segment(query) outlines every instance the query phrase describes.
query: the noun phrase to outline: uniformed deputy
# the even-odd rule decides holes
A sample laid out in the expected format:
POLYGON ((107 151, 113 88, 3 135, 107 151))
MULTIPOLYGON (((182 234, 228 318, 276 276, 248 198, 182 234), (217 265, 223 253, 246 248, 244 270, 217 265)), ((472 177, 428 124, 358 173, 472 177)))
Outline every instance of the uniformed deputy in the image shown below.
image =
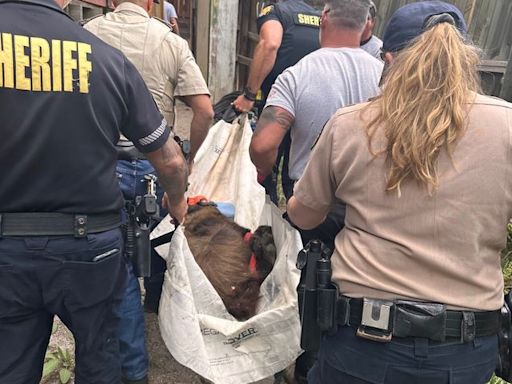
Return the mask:
MULTIPOLYGON (((174 121, 175 98, 179 98, 192 108, 193 118, 190 131, 192 159, 207 134, 213 115, 208 88, 185 40, 173 33, 169 25, 161 20, 149 16, 153 4, 153 0, 129 0, 127 1, 114 1, 115 10, 107 15, 96 17, 86 22, 84 27, 109 44, 120 49, 140 72, 162 113, 170 123, 174 121)), ((127 292, 120 308, 121 316, 120 333, 123 382, 128 383, 147 383, 148 360, 145 342, 144 318, 138 281, 130 269, 127 292)), ((144 194, 144 175, 154 173, 154 169, 145 158, 135 152, 134 157, 121 159, 118 163, 117 169, 121 177, 120 182, 126 200, 133 200, 138 190, 140 195, 144 194)), ((145 307, 157 312, 166 263, 153 251, 151 279, 146 279, 145 307)), ((129 143, 123 141, 125 149, 129 143)))
POLYGON ((209 90, 190 50, 187 41, 171 32, 169 25, 161 20, 148 16, 153 4, 152 0, 122 0, 113 2, 116 6, 115 11, 102 16, 93 18, 84 24, 85 28, 109 44, 121 50, 140 72, 153 96, 158 107, 161 112, 171 126, 175 124, 175 105, 176 99, 182 100, 192 109, 193 115, 190 132, 190 159, 192 160, 207 134, 213 118, 213 111, 211 103, 209 90))
POLYGON ((342 295, 338 300, 338 330, 323 337, 316 365, 307 377, 310 384, 357 383, 394 384, 401 383, 438 384, 459 383, 480 384, 487 383, 496 367, 498 350, 499 311, 503 303, 503 282, 500 264, 500 252, 506 245, 506 226, 512 215, 512 104, 478 94, 478 51, 465 41, 466 26, 461 12, 453 5, 438 1, 423 1, 400 8, 391 18, 384 36, 385 57, 389 66, 381 95, 370 103, 341 109, 326 126, 288 205, 288 215, 298 227, 309 228, 320 223, 336 198, 347 204, 345 227, 336 238, 332 259, 333 279, 342 295))
POLYGON ((319 38, 319 32, 320 14, 318 10, 308 4, 306 0, 285 0, 265 7, 261 12, 257 20, 257 25, 260 39, 255 49, 249 73, 248 81, 243 93, 234 103, 235 108, 243 112, 249 112, 254 106, 256 95, 260 89, 262 93, 261 100, 258 104, 263 106, 273 84, 278 76, 287 68, 294 65, 302 58, 320 47, 319 38))
POLYGON ((120 214, 123 202, 115 174, 116 145, 121 130, 153 164, 168 195, 168 207, 175 220, 182 221, 187 209, 184 195, 187 179, 186 162, 137 70, 123 55, 74 23, 57 5, 64 6, 64 0, 1 0, 0 5, 0 124, 3 138, 0 147, 0 172, 4 181, 0 190, 0 383, 17 384, 39 383, 54 314, 58 315, 73 333, 76 344, 75 383, 119 384, 121 378, 115 309, 122 295, 126 274, 126 265, 121 253, 120 214))
MULTIPOLYGON (((302 58, 320 47, 319 34, 320 12, 306 2, 308 0, 285 0, 273 5, 269 5, 262 10, 257 20, 257 25, 259 33, 259 41, 255 49, 249 72, 248 80, 243 92, 233 103, 235 109, 244 112, 250 111, 254 106, 258 92, 261 88, 261 96, 258 101, 258 106, 260 113, 262 111, 271 88, 278 76, 287 68, 294 65, 302 58)), ((276 162, 276 171, 283 156, 283 172, 282 177, 283 191, 287 199, 291 195, 293 186, 288 174, 288 164, 290 141, 288 134, 283 141, 276 162)), ((270 175, 263 183, 272 200, 277 203, 277 196, 275 176, 270 175)))

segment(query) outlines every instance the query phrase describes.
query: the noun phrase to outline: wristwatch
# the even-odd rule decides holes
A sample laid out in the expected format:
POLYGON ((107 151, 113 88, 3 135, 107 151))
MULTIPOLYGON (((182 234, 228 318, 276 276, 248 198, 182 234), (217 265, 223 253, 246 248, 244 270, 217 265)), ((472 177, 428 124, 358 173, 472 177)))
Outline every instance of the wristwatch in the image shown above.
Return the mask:
POLYGON ((253 102, 256 101, 256 93, 253 92, 246 86, 243 91, 243 96, 248 100, 253 102))

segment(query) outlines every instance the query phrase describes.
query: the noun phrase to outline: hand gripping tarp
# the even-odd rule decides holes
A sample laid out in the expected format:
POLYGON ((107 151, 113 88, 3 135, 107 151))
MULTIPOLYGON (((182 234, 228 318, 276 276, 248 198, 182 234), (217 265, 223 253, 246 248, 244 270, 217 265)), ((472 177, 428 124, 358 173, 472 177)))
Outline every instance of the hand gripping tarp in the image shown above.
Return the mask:
MULTIPOLYGON (((235 199, 238 216, 236 220, 239 224, 253 229, 259 225, 271 225, 278 253, 277 259, 272 271, 260 287, 261 297, 256 315, 245 322, 238 321, 228 313, 221 299, 201 270, 192 255, 181 227, 176 230, 170 246, 162 246, 156 249, 167 261, 167 269, 159 310, 160 331, 167 347, 176 360, 205 378, 217 384, 241 384, 254 382, 273 375, 293 363, 300 353, 300 322, 298 314, 296 288, 299 281, 299 272, 295 266, 297 254, 302 247, 300 236, 281 216, 280 210, 268 201, 260 206, 247 206, 250 202, 240 203, 240 199, 235 199)), ((194 193, 210 196, 207 192, 212 191, 210 183, 227 186, 252 196, 252 205, 261 198, 255 195, 263 192, 260 186, 247 179, 248 174, 256 180, 256 171, 249 159, 248 146, 252 132, 247 124, 242 131, 235 121, 234 128, 224 126, 224 130, 211 130, 209 134, 221 135, 223 139, 209 137, 206 141, 220 145, 205 148, 196 159, 193 172, 204 176, 202 189, 196 176, 194 183, 194 193), (228 159, 234 158, 242 163, 238 166, 228 161, 220 162, 230 169, 237 169, 228 176, 234 180, 228 180, 220 169, 206 175, 202 169, 206 158, 210 164, 212 155, 204 151, 214 151, 219 158, 223 152, 242 152, 237 155, 225 154, 228 159), (211 178, 220 176, 225 181, 219 182, 211 178)), ((168 231, 169 221, 163 220, 152 235, 156 237, 168 231)))

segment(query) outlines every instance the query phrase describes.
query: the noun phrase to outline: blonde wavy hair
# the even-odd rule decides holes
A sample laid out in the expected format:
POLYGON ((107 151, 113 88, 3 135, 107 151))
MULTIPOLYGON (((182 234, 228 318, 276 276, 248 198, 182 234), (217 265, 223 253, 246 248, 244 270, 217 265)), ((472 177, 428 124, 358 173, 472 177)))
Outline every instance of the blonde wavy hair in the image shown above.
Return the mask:
POLYGON ((441 149, 445 148, 450 156, 457 140, 464 132, 468 110, 468 103, 472 102, 480 88, 480 83, 477 66, 480 60, 479 49, 465 42, 457 29, 451 24, 445 22, 436 25, 425 31, 411 44, 397 55, 385 76, 382 94, 370 103, 369 108, 376 106, 377 114, 369 123, 367 127, 370 150, 377 155, 372 149, 372 141, 378 129, 384 129, 387 142, 386 155, 390 166, 387 181, 387 190, 400 192, 401 184, 408 179, 413 179, 427 186, 430 193, 438 187, 437 160, 441 149))

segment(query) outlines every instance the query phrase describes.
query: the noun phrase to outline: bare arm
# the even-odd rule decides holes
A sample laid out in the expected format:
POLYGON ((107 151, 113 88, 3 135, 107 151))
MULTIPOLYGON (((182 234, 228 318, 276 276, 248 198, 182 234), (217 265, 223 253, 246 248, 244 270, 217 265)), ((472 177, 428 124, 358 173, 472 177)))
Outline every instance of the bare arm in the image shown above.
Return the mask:
POLYGON ((270 106, 265 108, 258 121, 257 126, 252 138, 249 150, 252 161, 256 167, 260 176, 264 177, 268 175, 272 172, 272 168, 276 160, 279 146, 286 133, 294 121, 294 116, 289 112, 283 108, 274 106, 270 106))
POLYGON ((276 59, 278 50, 281 44, 283 35, 283 28, 280 22, 273 20, 268 20, 262 27, 260 31, 260 40, 255 49, 252 62, 247 85, 251 91, 256 92, 259 90, 264 80, 271 71, 274 66, 276 59))
POLYGON ((184 195, 187 185, 188 170, 185 158, 183 156, 180 148, 173 138, 169 138, 165 144, 160 149, 146 154, 147 158, 154 167, 158 175, 159 181, 166 192, 168 204, 167 208, 172 217, 180 222, 182 222, 187 210, 187 205, 184 195))
POLYGON ((178 35, 180 35, 179 26, 177 18, 173 17, 170 17, 170 23, 172 27, 173 32, 177 34, 178 35))
POLYGON ((214 116, 213 107, 212 108, 210 97, 207 95, 201 94, 203 95, 193 95, 181 97, 184 102, 193 110, 193 118, 191 124, 190 134, 191 150, 190 159, 192 161, 199 148, 206 137, 214 116))
POLYGON ((325 220, 326 216, 323 212, 318 211, 308 207, 303 204, 293 196, 292 196, 288 202, 287 207, 287 213, 291 221, 297 226, 302 229, 306 230, 315 228, 319 225, 325 220))
MULTIPOLYGON (((281 44, 284 31, 280 22, 276 20, 269 20, 263 24, 260 30, 260 39, 255 49, 252 62, 250 68, 247 86, 251 92, 256 93, 260 88, 264 80, 271 71, 274 66, 276 59, 278 50, 281 44)), ((236 109, 243 112, 247 112, 252 109, 254 103, 241 95, 233 103, 236 109)))

